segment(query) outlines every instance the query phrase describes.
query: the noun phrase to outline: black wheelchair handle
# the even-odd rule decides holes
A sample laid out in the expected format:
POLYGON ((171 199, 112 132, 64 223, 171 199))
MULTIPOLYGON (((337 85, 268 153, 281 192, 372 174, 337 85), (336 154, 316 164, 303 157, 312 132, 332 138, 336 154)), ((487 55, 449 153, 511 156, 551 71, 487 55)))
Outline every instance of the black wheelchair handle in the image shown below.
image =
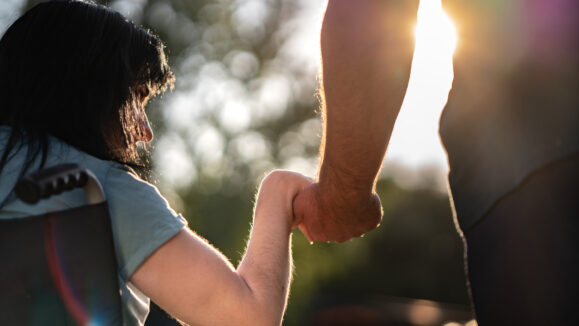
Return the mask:
POLYGON ((21 178, 16 185, 14 190, 19 199, 30 204, 35 204, 41 199, 45 199, 57 194, 77 188, 85 187, 89 179, 89 174, 87 170, 74 163, 68 163, 40 170, 36 172, 27 175, 21 178))

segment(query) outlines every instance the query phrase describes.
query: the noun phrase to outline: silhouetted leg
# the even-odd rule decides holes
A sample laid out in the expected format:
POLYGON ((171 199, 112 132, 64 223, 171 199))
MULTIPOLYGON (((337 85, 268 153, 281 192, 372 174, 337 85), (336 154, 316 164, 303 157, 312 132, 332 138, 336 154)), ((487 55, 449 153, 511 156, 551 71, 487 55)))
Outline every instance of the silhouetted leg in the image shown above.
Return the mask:
POLYGON ((479 325, 579 325, 579 228, 579 154, 541 169, 532 175, 516 190, 500 200, 480 223, 466 232, 469 276, 474 304, 479 325))

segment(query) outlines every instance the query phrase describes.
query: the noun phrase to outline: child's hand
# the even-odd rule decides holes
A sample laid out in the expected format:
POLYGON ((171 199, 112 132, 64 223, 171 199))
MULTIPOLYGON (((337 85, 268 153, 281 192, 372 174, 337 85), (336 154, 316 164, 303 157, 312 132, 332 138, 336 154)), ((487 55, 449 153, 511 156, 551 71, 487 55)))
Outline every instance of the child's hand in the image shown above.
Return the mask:
POLYGON ((380 199, 377 194, 373 193, 359 195, 354 191, 343 190, 331 185, 323 188, 318 182, 304 189, 296 198, 294 202, 294 214, 300 222, 299 228, 310 241, 331 241, 342 242, 361 235, 374 229, 380 224, 382 217, 382 210, 380 199))
POLYGON ((295 220, 293 209, 293 200, 302 189, 312 184, 313 180, 298 173, 289 171, 277 170, 272 172, 263 179, 259 191, 255 208, 255 217, 262 216, 270 216, 278 218, 287 223, 288 231, 302 222, 295 220))

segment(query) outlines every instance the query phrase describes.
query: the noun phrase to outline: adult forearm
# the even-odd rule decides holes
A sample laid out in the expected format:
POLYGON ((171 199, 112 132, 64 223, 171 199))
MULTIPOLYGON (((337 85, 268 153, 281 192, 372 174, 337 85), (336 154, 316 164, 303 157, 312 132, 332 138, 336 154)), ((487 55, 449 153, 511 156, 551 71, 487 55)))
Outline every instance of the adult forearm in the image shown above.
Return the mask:
POLYGON ((342 242, 370 231, 379 225, 382 215, 380 200, 374 191, 375 181, 381 166, 395 121, 401 106, 408 83, 414 45, 413 31, 418 7, 418 0, 329 0, 321 29, 322 79, 321 95, 324 130, 321 151, 321 164, 317 182, 300 193, 294 202, 295 213, 302 222, 299 227, 311 241, 335 241, 342 242))
POLYGON ((322 62, 322 109, 324 113, 324 129, 321 166, 319 176, 320 187, 330 189, 338 188, 340 192, 347 191, 353 195, 364 196, 372 192, 375 179, 379 171, 394 124, 402 103, 407 86, 413 50, 413 38, 411 29, 416 13, 416 1, 406 1, 410 4, 401 5, 396 2, 373 0, 350 1, 346 0, 330 0, 328 6, 322 27, 321 38, 322 62))
POLYGON ((390 99, 371 99, 371 90, 349 91, 347 87, 336 87, 329 92, 325 86, 324 91, 328 99, 324 104, 325 116, 324 140, 321 149, 321 164, 319 174, 319 181, 321 188, 336 188, 337 192, 363 196, 373 191, 374 182, 382 163, 400 103, 390 99), (360 95, 358 99, 353 98, 360 95))

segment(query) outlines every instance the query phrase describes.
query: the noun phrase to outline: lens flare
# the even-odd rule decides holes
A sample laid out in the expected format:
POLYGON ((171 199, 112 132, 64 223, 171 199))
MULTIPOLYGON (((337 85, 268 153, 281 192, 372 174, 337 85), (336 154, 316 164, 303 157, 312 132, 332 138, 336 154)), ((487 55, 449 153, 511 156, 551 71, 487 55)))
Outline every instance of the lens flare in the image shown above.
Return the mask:
POLYGON ((120 322, 115 311, 111 310, 102 302, 105 298, 102 296, 101 289, 94 286, 87 281, 83 282, 82 287, 88 287, 90 293, 80 293, 78 280, 83 279, 70 270, 71 266, 67 266, 65 255, 62 251, 61 234, 59 227, 59 223, 55 221, 54 215, 49 214, 47 218, 47 223, 44 230, 45 248, 45 253, 52 280, 55 287, 70 316, 77 325, 88 326, 118 325, 120 322))

